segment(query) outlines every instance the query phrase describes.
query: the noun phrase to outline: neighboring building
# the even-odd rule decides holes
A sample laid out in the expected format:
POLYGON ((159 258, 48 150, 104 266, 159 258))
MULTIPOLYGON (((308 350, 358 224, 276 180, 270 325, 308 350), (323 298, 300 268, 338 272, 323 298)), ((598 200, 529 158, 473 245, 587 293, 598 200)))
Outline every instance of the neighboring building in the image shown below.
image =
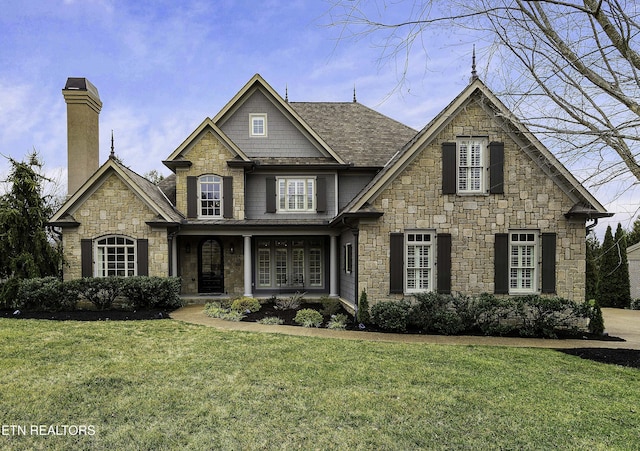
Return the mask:
POLYGON ((632 300, 640 299, 640 243, 635 244, 627 248, 627 254, 629 274, 630 286, 630 294, 632 300))
POLYGON ((407 296, 420 291, 514 294, 547 293, 582 301, 585 287, 585 223, 611 215, 476 77, 438 116, 419 132, 357 103, 297 103, 284 99, 256 74, 213 119, 207 118, 163 163, 174 172, 157 187, 112 158, 97 168, 97 120, 101 105, 97 90, 85 79, 69 79, 63 93, 68 105, 70 196, 50 222, 62 228, 66 278, 143 275, 182 277, 183 295, 216 294, 263 296, 296 291, 339 297, 352 306, 365 288, 371 302, 407 296))

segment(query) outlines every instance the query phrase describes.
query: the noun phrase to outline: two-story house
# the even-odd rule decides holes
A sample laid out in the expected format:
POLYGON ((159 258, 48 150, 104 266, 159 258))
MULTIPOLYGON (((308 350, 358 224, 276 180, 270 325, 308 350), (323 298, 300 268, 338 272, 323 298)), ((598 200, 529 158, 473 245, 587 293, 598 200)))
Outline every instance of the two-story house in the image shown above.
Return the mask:
POLYGON ((98 168, 98 116, 102 105, 96 88, 86 79, 70 77, 63 91, 68 113, 69 198, 50 222, 62 228, 66 278, 144 275, 181 277, 183 294, 267 296, 295 291, 334 296, 353 306, 364 288, 372 302, 429 290, 475 294, 490 292, 502 294, 549 293, 576 300, 584 299, 586 228, 609 214, 558 160, 518 121, 477 77, 437 116, 419 132, 358 103, 295 102, 281 96, 257 74, 212 119, 207 117, 163 163, 173 172, 158 187, 112 158, 98 168))

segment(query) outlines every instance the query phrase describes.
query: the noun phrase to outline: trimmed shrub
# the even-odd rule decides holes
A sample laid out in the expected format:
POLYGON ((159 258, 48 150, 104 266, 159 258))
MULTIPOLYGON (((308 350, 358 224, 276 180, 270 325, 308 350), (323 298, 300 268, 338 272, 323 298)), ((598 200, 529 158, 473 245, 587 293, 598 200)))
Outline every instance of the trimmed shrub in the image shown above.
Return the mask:
POLYGON ((258 312, 261 308, 261 304, 257 299, 250 297, 243 297, 236 299, 232 302, 231 306, 231 310, 233 311, 245 313, 258 312))
POLYGON ((55 277, 24 279, 20 281, 18 293, 14 303, 14 307, 21 310, 58 311, 73 310, 77 302, 77 296, 69 295, 65 291, 64 286, 62 281, 55 277))
POLYGON ((410 307, 408 303, 401 301, 383 301, 373 305, 371 309, 371 322, 384 330, 396 332, 402 332, 406 331, 410 307))
POLYGON ((576 303, 563 298, 555 297, 548 298, 534 295, 519 297, 513 299, 517 306, 516 311, 520 318, 520 323, 519 332, 522 337, 532 337, 557 338, 557 330, 574 330, 577 326, 577 319, 581 316, 586 317, 586 312, 581 312, 576 303))
POLYGON ((114 277, 109 277, 105 278, 84 278, 79 280, 78 287, 78 291, 79 295, 91 303, 99 310, 103 310, 110 309, 113 305, 115 299, 119 296, 122 289, 124 278, 114 277))
POLYGON ((635 310, 640 310, 640 297, 639 299, 635 299, 631 301, 630 305, 630 309, 635 310))
POLYGON ((182 302, 180 295, 181 282, 179 278, 175 277, 155 277, 138 276, 134 277, 123 278, 120 294, 127 298, 127 303, 130 308, 135 309, 164 308, 177 308, 182 306, 182 302))
MULTIPOLYGON (((448 335, 454 335, 466 330, 470 325, 463 322, 463 310, 467 310, 469 300, 465 298, 460 300, 450 295, 443 295, 434 292, 420 293, 414 296, 415 302, 412 306, 410 313, 410 323, 422 329, 426 332, 433 332, 448 335)), ((464 314, 465 319, 469 314, 464 314)), ((474 322, 472 318, 471 324, 474 322)))
POLYGON ((313 309, 303 309, 298 311, 294 319, 295 322, 302 325, 304 327, 320 327, 323 321, 323 317, 321 313, 313 309))

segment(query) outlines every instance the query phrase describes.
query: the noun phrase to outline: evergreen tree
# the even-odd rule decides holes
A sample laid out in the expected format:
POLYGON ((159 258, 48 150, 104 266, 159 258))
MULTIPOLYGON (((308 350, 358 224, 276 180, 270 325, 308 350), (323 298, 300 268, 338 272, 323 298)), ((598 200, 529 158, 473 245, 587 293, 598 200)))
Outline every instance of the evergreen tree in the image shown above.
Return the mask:
POLYGON ((627 232, 622 227, 619 222, 617 228, 614 239, 619 249, 619 265, 616 270, 615 277, 617 284, 617 293, 616 306, 622 308, 629 308, 631 300, 629 271, 627 253, 627 232))
POLYGON ((595 235, 596 234, 591 234, 587 237, 586 244, 586 271, 585 294, 585 300, 598 299, 598 289, 599 281, 600 261, 601 249, 599 241, 595 235))
POLYGON ((613 294, 615 291, 615 285, 612 276, 618 264, 618 256, 617 247, 614 242, 611 226, 608 226, 605 235, 601 250, 598 290, 599 294, 597 300, 601 307, 613 307, 613 294))
POLYGON ((602 254, 600 267, 599 302, 602 307, 612 307, 625 308, 629 306, 630 302, 630 289, 627 256, 626 255, 626 240, 625 233, 620 224, 618 225, 615 237, 612 234, 610 225, 607 229, 602 247, 602 254))
POLYGON ((7 181, 11 189, 0 197, 0 278, 12 277, 27 278, 57 275, 61 261, 61 252, 47 232, 46 223, 53 213, 53 206, 51 200, 43 196, 43 183, 48 180, 38 172, 42 166, 35 152, 27 156, 27 162, 18 162, 9 158, 12 167, 7 181))
POLYGON ((634 221, 632 230, 627 234, 627 245, 628 247, 640 242, 640 216, 634 221))

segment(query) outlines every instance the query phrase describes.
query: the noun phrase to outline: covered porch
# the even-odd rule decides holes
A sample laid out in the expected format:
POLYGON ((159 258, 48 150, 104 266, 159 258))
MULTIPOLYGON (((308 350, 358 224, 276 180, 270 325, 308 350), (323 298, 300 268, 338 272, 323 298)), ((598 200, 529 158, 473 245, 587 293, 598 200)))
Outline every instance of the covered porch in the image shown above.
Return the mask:
POLYGON ((328 235, 326 231, 300 234, 301 230, 282 231, 268 230, 208 230, 188 229, 177 232, 171 239, 171 274, 182 278, 182 295, 190 302, 207 297, 215 298, 240 296, 263 297, 304 291, 313 296, 339 297, 339 268, 338 235, 328 235))

